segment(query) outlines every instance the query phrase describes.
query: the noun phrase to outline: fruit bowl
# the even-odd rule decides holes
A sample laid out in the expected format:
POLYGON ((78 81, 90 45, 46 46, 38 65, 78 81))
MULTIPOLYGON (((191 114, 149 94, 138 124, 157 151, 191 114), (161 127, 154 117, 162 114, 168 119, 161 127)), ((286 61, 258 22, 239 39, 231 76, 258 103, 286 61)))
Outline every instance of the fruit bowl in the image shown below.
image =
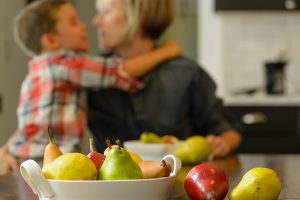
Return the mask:
POLYGON ((173 154, 174 151, 178 148, 181 143, 180 141, 173 144, 150 143, 145 143, 141 142, 138 140, 133 140, 129 141, 125 141, 124 143, 124 147, 129 150, 136 153, 142 157, 142 159, 147 160, 159 160, 164 156, 169 154, 173 154))
POLYGON ((156 178, 150 179, 124 180, 117 180, 109 181, 105 180, 85 181, 50 180, 45 179, 42 173, 40 166, 33 160, 27 160, 20 165, 20 171, 23 178, 40 200, 84 200, 82 199, 96 200, 100 199, 107 200, 118 200, 122 199, 139 200, 167 200, 175 183, 177 174, 181 168, 181 160, 172 155, 167 155, 161 158, 170 163, 172 167, 172 171, 169 177, 156 178))

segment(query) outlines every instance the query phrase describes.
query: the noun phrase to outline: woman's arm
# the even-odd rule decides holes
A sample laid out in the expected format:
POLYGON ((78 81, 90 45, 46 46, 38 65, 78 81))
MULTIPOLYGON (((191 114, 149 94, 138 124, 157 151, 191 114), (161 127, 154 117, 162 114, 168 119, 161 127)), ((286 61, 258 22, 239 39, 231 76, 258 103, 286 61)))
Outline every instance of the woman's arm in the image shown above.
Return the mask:
POLYGON ((226 156, 234 151, 240 144, 242 137, 243 136, 239 133, 234 121, 231 118, 224 106, 221 99, 216 95, 216 85, 213 80, 200 66, 194 74, 193 81, 191 85, 193 85, 192 90, 193 103, 192 104, 195 109, 192 113, 193 113, 193 119, 196 125, 198 132, 208 133, 207 138, 212 147, 212 151, 213 157, 221 157, 226 156))
POLYGON ((223 157, 228 155, 234 151, 240 145, 241 141, 241 135, 239 132, 235 131, 231 130, 233 131, 227 131, 222 133, 219 136, 211 134, 207 136, 207 139, 210 144, 211 144, 213 152, 212 151, 213 157, 223 157))
POLYGON ((150 71, 162 62, 171 58, 177 57, 180 53, 180 48, 177 44, 177 43, 169 41, 169 42, 164 43, 161 47, 155 49, 147 53, 141 54, 132 58, 124 60, 123 65, 124 70, 131 76, 134 77, 139 77, 145 74, 150 71))

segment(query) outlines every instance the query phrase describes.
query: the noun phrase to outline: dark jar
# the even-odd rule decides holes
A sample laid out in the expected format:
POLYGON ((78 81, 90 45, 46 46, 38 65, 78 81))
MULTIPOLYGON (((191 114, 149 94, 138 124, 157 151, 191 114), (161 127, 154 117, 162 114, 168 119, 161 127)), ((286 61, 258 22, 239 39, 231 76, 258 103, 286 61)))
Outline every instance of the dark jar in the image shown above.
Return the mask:
POLYGON ((285 85, 285 76, 284 69, 286 65, 286 62, 267 62, 265 63, 266 77, 266 90, 267 94, 282 94, 284 93, 285 85))

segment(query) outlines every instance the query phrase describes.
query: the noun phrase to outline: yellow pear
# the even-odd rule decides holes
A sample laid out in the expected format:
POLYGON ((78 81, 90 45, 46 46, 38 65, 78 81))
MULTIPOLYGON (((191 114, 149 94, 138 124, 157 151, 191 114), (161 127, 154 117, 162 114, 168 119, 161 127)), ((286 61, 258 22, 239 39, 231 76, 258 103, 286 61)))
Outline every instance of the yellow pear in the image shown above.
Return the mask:
POLYGON ((44 166, 50 163, 55 160, 55 159, 63 154, 59 148, 56 144, 52 143, 51 134, 52 136, 51 131, 51 130, 52 129, 48 128, 48 136, 49 142, 46 146, 44 152, 43 166, 44 166))
POLYGON ((97 179, 98 171, 95 165, 92 160, 85 155, 80 153, 66 153, 57 158, 52 162, 43 167, 42 171, 46 179, 63 180, 95 180, 97 179))
POLYGON ((208 160, 210 153, 211 155, 212 150, 211 146, 208 142, 206 138, 199 135, 195 135, 188 138, 175 150, 174 154, 185 164, 191 164, 200 163, 208 160))
POLYGON ((138 155, 138 154, 131 151, 127 150, 133 160, 138 164, 144 160, 138 155))
POLYGON ((163 143, 163 141, 161 137, 155 133, 146 131, 142 132, 144 133, 141 133, 140 137, 140 141, 143 143, 163 143))
POLYGON ((279 195, 281 191, 281 183, 275 171, 271 169, 267 168, 259 167, 255 167, 257 168, 253 168, 246 173, 242 178, 242 179, 239 183, 231 192, 229 196, 229 200, 277 200, 279 195))

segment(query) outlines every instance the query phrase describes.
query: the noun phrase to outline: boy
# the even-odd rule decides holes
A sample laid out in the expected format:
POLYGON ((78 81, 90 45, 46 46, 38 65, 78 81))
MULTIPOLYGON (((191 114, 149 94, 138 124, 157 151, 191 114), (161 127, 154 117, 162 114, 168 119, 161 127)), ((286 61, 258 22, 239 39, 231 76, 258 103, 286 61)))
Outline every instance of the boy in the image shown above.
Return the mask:
POLYGON ((87 56, 84 52, 88 49, 86 34, 86 27, 79 19, 73 6, 64 0, 39 0, 30 4, 21 11, 16 18, 15 31, 17 41, 21 47, 27 54, 34 55, 33 59, 29 62, 29 72, 22 85, 19 103, 17 111, 18 117, 18 129, 11 141, 9 147, 10 153, 19 158, 42 158, 44 147, 48 143, 47 132, 47 128, 50 127, 54 130, 54 142, 58 144, 63 152, 79 151, 80 144, 85 133, 86 125, 86 88, 115 87, 129 92, 137 90, 140 86, 139 82, 129 77, 127 73, 132 76, 140 76, 150 70, 161 61, 169 57, 173 57, 179 54, 179 50, 174 45, 164 47, 160 50, 156 50, 147 55, 143 55, 139 57, 123 62, 123 67, 127 72, 126 74, 119 66, 119 62, 114 58, 104 60, 104 58, 87 56))

